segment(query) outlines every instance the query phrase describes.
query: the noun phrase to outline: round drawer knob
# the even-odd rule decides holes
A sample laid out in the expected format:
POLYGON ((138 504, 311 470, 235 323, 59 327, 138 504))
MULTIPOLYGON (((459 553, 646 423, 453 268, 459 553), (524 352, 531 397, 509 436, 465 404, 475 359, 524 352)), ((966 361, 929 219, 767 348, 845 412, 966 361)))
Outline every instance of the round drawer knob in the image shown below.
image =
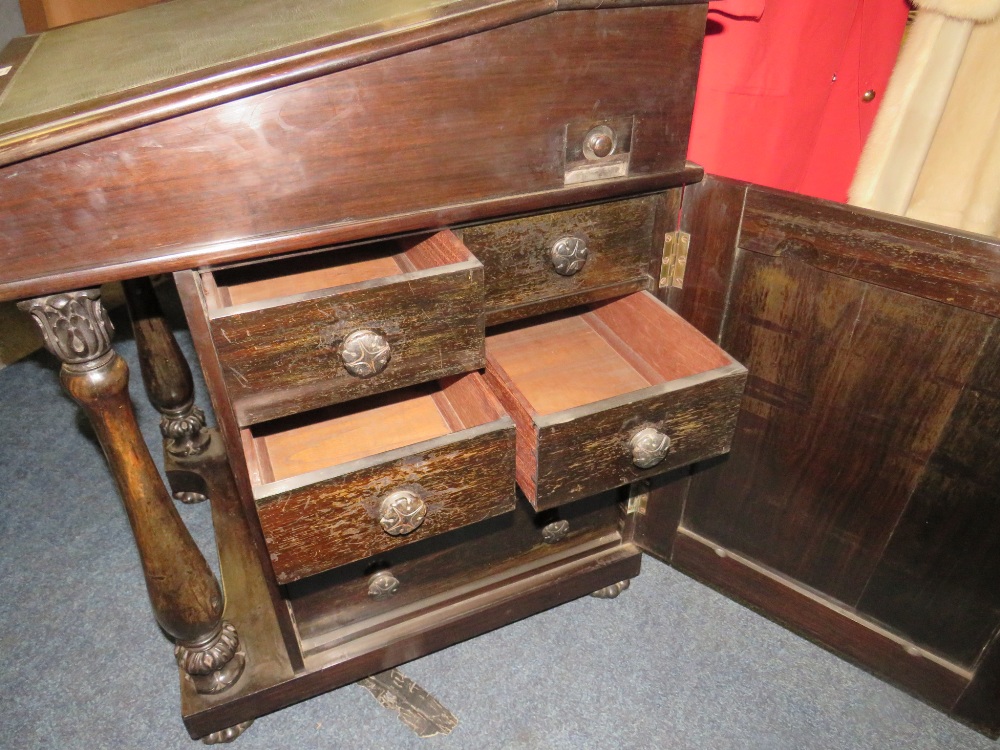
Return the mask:
POLYGON ((385 337, 372 330, 362 329, 350 333, 344 340, 340 349, 340 354, 346 370, 353 376, 361 378, 371 377, 385 370, 391 356, 390 346, 385 337))
POLYGON ((400 586, 399 580, 391 573, 387 571, 381 571, 371 576, 369 583, 368 593, 371 598, 376 599, 385 599, 397 592, 400 586))
POLYGON ((560 542, 567 537, 569 530, 569 522, 566 520, 557 520, 545 525, 542 529, 542 535, 544 543, 553 544, 560 542))
POLYGON ((415 530, 423 523, 427 511, 426 504, 415 494, 409 491, 402 490, 393 493, 384 498, 379 506, 380 524, 387 533, 393 536, 399 536, 409 534, 415 530))
POLYGON ((585 138, 583 148, 584 156, 590 160, 602 159, 614 153, 617 144, 614 132, 611 128, 605 125, 601 125, 591 129, 587 134, 585 138))
POLYGON ((651 427, 647 427, 636 432, 629 441, 634 464, 641 468, 650 468, 662 462, 666 455, 671 444, 670 438, 665 434, 651 427))
POLYGON ((585 241, 579 237, 567 236, 557 240, 552 247, 550 253, 550 259, 556 272, 564 276, 572 276, 582 269, 587 261, 589 252, 585 241))

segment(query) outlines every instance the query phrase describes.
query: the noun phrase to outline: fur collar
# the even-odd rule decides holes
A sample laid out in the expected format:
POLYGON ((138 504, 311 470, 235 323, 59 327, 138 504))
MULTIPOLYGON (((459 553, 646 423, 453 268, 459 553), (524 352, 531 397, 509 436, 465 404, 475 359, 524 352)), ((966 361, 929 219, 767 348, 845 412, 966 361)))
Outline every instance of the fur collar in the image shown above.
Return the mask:
POLYGON ((919 8, 949 16, 954 18, 979 22, 990 21, 1000 16, 1000 0, 914 0, 919 8))

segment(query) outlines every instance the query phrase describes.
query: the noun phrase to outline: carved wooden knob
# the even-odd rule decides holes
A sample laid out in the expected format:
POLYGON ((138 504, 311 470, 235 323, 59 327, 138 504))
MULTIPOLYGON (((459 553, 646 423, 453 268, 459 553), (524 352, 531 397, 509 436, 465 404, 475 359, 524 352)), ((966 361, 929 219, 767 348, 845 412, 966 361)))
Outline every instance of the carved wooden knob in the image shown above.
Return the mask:
POLYGON ((600 125, 591 129, 584 138, 583 151, 585 157, 590 160, 602 159, 612 154, 616 147, 616 139, 614 131, 609 127, 605 125, 600 125))
POLYGON ((555 242, 550 251, 550 258, 555 271, 561 275, 566 276, 573 275, 583 268, 588 258, 589 252, 585 241, 579 237, 567 236, 559 239, 555 242))
POLYGON ((400 582, 393 574, 387 571, 381 571, 371 576, 369 583, 368 593, 371 598, 376 599, 383 599, 393 595, 400 588, 400 582))
POLYGON ((414 531, 423 523, 427 511, 426 504, 413 492, 402 490, 393 493, 384 498, 379 506, 380 524, 387 533, 394 536, 406 535, 414 531))
POLYGON ((384 336, 366 328, 350 333, 344 340, 340 349, 340 354, 346 369, 351 375, 361 378, 371 377, 385 370, 391 357, 390 345, 384 336))
POLYGON ((671 442, 669 436, 651 427, 647 427, 636 432, 629 441, 634 464, 641 468, 650 468, 662 462, 670 448, 671 442))

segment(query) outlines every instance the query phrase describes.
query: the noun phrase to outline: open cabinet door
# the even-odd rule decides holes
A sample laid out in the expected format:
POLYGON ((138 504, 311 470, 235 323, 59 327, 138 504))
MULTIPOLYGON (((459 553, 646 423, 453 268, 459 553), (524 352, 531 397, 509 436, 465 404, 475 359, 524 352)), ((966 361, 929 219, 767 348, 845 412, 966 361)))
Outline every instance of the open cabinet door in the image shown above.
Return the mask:
POLYGON ((668 304, 750 370, 731 453, 686 472, 655 481, 635 522, 635 539, 644 549, 994 736, 1000 731, 1000 323, 1000 241, 832 203, 711 177, 684 191, 680 224, 691 237, 684 283, 664 289, 668 304))

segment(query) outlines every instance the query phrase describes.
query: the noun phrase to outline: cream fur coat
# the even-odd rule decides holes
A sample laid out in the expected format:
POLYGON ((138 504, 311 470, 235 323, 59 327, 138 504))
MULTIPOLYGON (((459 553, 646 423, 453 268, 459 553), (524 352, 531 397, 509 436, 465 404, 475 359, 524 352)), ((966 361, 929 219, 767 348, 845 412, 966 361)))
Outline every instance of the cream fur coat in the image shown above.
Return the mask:
POLYGON ((1000 19, 1000 0, 917 0, 919 11, 906 39, 863 153, 848 198, 852 204, 989 235, 1000 237, 1000 19))

